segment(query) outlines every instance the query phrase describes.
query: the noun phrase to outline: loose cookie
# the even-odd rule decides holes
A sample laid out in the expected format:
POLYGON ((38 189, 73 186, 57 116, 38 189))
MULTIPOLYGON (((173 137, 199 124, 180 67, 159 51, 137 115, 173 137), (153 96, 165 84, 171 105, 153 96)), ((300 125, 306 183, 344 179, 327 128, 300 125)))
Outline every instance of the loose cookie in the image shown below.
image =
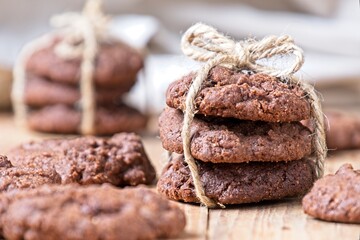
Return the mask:
MULTIPOLYGON (((197 96, 195 100, 196 108, 199 114, 222 117, 231 117, 246 120, 274 122, 287 122, 304 120, 310 118, 310 106, 303 91, 297 86, 291 86, 265 74, 260 74, 244 73, 219 66, 215 66, 210 72, 208 80, 203 83, 202 89, 197 96)), ((167 105, 174 108, 185 110, 185 99, 191 83, 196 75, 195 73, 191 73, 170 85, 167 91, 166 98, 167 105)))
MULTIPOLYGON (((311 133, 308 129, 298 122, 290 123, 271 123, 256 121, 244 121, 236 119, 222 118, 213 118, 198 116, 194 118, 191 127, 191 152, 193 157, 201 161, 217 163, 221 162, 234 163, 254 161, 283 161, 298 160, 311 154, 311 133)), ((159 118, 160 137, 164 148, 172 152, 183 153, 183 148, 181 134, 183 122, 183 115, 181 111, 174 109, 166 108, 159 118)))
POLYGON ((181 233, 185 226, 185 215, 181 210, 170 202, 160 197, 150 190, 142 187, 136 188, 117 189, 108 185, 96 186, 98 185, 88 186, 68 185, 64 186, 48 185, 36 189, 6 192, 0 195, 0 229, 2 234, 6 239, 13 240, 20 239, 55 240, 59 239, 66 240, 84 239, 91 240, 112 240, 123 239, 130 240, 175 237, 181 233))
POLYGON ((360 170, 354 170, 350 164, 344 164, 334 175, 330 174, 315 182, 314 186, 310 192, 304 197, 302 203, 304 212, 309 215, 323 220, 329 221, 349 223, 360 223, 360 170))
POLYGON ((340 112, 331 111, 327 111, 325 114, 329 123, 329 128, 326 133, 327 139, 327 145, 329 149, 337 150, 348 149, 360 148, 360 117, 358 116, 348 114, 340 112))
POLYGON ((49 184, 61 184, 61 178, 59 174, 55 170, 51 169, 47 169, 37 168, 37 169, 30 167, 14 167, 8 159, 4 156, 0 156, 0 192, 7 191, 14 189, 31 188, 35 188, 42 185, 49 184))
MULTIPOLYGON (((67 184, 71 183, 90 184, 95 184, 110 183, 117 186, 134 186, 140 184, 151 184, 154 180, 156 175, 155 170, 147 157, 139 136, 132 134, 122 133, 107 139, 92 137, 83 137, 72 139, 47 140, 40 142, 32 142, 24 144, 14 149, 8 153, 8 158, 10 162, 5 164, 2 171, 1 178, 7 177, 11 176, 11 171, 16 171, 21 178, 33 169, 34 176, 29 176, 37 179, 36 171, 45 171, 48 175, 55 171, 59 176, 61 180, 53 179, 48 179, 49 183, 56 183, 67 184), (19 172, 25 172, 21 176, 19 172)), ((9 185, 16 186, 17 177, 12 182, 10 181, 9 185)), ((39 185, 34 179, 32 186, 42 185, 41 181, 39 185)))
MULTIPOLYGON (((199 174, 205 191, 206 196, 222 204, 235 204, 259 202, 266 200, 276 200, 280 199, 300 196, 306 193, 311 187, 315 179, 315 174, 313 164, 311 161, 305 159, 296 161, 272 163, 261 163, 257 162, 230 164, 231 163, 209 163, 197 162, 199 174)), ((189 168, 184 161, 182 154, 172 159, 164 169, 157 185, 158 192, 170 199, 188 202, 199 202, 196 196, 189 168)))
MULTIPOLYGON (((30 128, 37 131, 50 133, 71 134, 80 133, 80 127, 82 115, 81 111, 65 105, 58 104, 58 105, 49 106, 39 109, 31 111, 28 116, 28 124, 30 128)), ((116 105, 104 107, 100 106, 97 107, 95 115, 95 134, 100 135, 109 135, 120 132, 140 132, 146 127, 147 121, 147 117, 135 109, 124 104, 123 104, 116 106, 116 105)))

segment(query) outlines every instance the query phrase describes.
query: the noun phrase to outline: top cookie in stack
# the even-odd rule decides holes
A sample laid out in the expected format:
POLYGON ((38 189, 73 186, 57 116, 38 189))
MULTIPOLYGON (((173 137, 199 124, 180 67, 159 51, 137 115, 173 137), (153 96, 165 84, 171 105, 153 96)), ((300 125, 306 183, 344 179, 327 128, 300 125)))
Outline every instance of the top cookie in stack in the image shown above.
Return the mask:
POLYGON ((38 131, 56 133, 82 133, 80 127, 84 113, 88 107, 83 106, 84 93, 81 89, 83 69, 87 67, 87 72, 91 72, 92 90, 86 90, 91 92, 95 108, 92 134, 108 135, 124 131, 140 131, 146 127, 147 118, 138 111, 124 104, 121 97, 130 90, 135 83, 137 74, 143 68, 143 57, 138 51, 103 32, 96 24, 100 24, 102 15, 93 17, 92 12, 88 13, 85 6, 85 12, 78 16, 89 21, 89 25, 93 24, 94 37, 96 37, 96 52, 92 61, 85 53, 88 42, 82 34, 76 35, 76 29, 69 23, 69 32, 61 29, 34 41, 43 42, 31 51, 26 58, 24 65, 25 78, 24 91, 22 95, 23 103, 27 105, 28 111, 27 121, 30 128, 38 131), (91 60, 91 71, 89 66, 83 66, 83 62, 91 60), (46 41, 40 39, 48 38, 46 41))
MULTIPOLYGON (((299 86, 284 83, 275 78, 265 74, 260 74, 222 66, 215 66, 209 73, 194 101, 197 113, 191 125, 191 138, 190 147, 192 156, 197 159, 197 166, 206 196, 221 204, 236 204, 278 199, 298 196, 307 192, 315 179, 314 163, 307 157, 312 153, 311 138, 311 131, 298 121, 310 118, 310 105, 307 101, 305 94, 299 86)), ((172 152, 183 154, 183 146, 181 134, 183 122, 183 112, 185 108, 185 99, 189 88, 197 73, 192 73, 169 85, 166 97, 167 105, 172 108, 166 108, 159 119, 160 137, 164 148, 172 152)), ((183 156, 178 156, 170 161, 166 167, 158 183, 158 190, 169 198, 189 202, 199 202, 195 192, 189 168, 185 162, 183 156)))
MULTIPOLYGON (((302 90, 297 86, 291 86, 265 74, 255 73, 248 71, 232 70, 226 67, 216 66, 210 71, 208 81, 203 82, 202 87, 195 100, 195 105, 198 113, 206 116, 229 117, 245 120, 275 122, 286 122, 301 121, 310 117, 310 106, 306 99, 302 90)), ((185 111, 185 100, 187 91, 197 73, 192 73, 173 83, 169 86, 166 96, 166 102, 168 106, 185 111)))

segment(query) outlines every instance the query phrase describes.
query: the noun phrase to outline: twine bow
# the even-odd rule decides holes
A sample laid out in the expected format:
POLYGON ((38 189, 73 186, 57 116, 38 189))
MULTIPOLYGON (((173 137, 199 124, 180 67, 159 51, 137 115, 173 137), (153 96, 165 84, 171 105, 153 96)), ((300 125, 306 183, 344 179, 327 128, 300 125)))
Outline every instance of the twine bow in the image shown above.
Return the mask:
POLYGON ((317 178, 323 175, 323 162, 326 156, 327 151, 326 147, 323 115, 319 99, 312 86, 303 81, 299 81, 292 75, 300 69, 304 62, 303 53, 302 49, 295 45, 293 39, 287 35, 278 37, 272 36, 267 37, 260 41, 250 40, 240 42, 236 42, 220 33, 213 28, 204 24, 198 23, 188 29, 182 37, 181 46, 183 53, 194 60, 204 62, 206 62, 197 74, 188 91, 185 102, 184 123, 183 121, 182 136, 185 162, 188 164, 194 184, 196 195, 202 204, 208 207, 225 207, 206 196, 204 188, 202 185, 195 160, 192 156, 190 147, 191 143, 191 135, 190 128, 196 111, 194 101, 201 88, 202 82, 208 79, 209 72, 215 65, 224 64, 234 66, 241 69, 251 70, 255 72, 262 73, 275 77, 279 80, 291 84, 299 85, 306 95, 311 107, 311 118, 314 129, 314 135, 312 139, 315 167, 317 178), (281 57, 285 55, 292 55, 294 58, 293 64, 287 68, 279 69, 261 63, 261 60, 269 60, 275 57, 281 57))
POLYGON ((103 14, 100 0, 89 0, 86 4, 82 12, 68 12, 53 16, 50 21, 51 25, 56 28, 62 29, 62 38, 55 48, 55 53, 60 57, 64 59, 75 59, 81 57, 85 51, 86 46, 91 42, 100 42, 108 38, 108 26, 109 18, 103 14))
POLYGON ((275 77, 279 77, 291 75, 300 69, 304 62, 303 53, 302 49, 295 45, 293 40, 290 36, 286 35, 278 37, 274 36, 268 36, 260 41, 256 41, 252 39, 245 41, 236 42, 220 33, 213 28, 204 24, 198 23, 188 29, 184 35, 183 34, 181 45, 183 53, 194 60, 203 62, 214 61, 217 63, 228 63, 251 70, 255 70, 275 77), (293 64, 289 67, 284 69, 278 69, 265 65, 260 64, 257 60, 268 59, 278 56, 282 56, 285 55, 293 55, 295 59, 293 64))

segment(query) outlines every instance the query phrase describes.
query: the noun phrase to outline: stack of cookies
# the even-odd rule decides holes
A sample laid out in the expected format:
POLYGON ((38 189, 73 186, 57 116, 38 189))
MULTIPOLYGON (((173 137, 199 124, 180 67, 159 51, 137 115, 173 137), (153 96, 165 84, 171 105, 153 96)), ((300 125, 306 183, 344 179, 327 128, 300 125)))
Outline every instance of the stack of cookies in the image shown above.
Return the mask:
MULTIPOLYGON (((201 89, 194 100, 197 113, 191 125, 191 142, 190 146, 191 154, 196 160, 200 177, 206 196, 221 204, 234 204, 247 203, 301 196, 307 192, 316 178, 314 164, 309 157, 312 153, 311 136, 310 130, 299 122, 310 117, 310 105, 307 101, 305 94, 298 86, 286 84, 269 75, 220 66, 216 66, 210 72, 207 80, 203 82, 201 89)), ((158 191, 170 199, 188 202, 199 202, 194 189, 194 185, 189 168, 184 160, 182 139, 181 134, 183 122, 183 112, 185 108, 185 99, 189 88, 197 73, 191 73, 170 85, 166 94, 167 107, 159 118, 160 136, 164 149, 179 154, 173 157, 164 169, 157 186, 158 191)))
MULTIPOLYGON (((62 40, 61 36, 54 35, 50 44, 33 53, 29 58, 25 66, 26 75, 23 102, 27 105, 29 112, 27 119, 28 124, 31 129, 43 132, 69 134, 80 133, 80 124, 82 116, 81 108, 79 103, 81 96, 79 87, 80 83, 81 64, 82 60, 80 56, 73 59, 66 59, 59 57, 56 53, 56 48, 62 40)), ((96 105, 95 118, 95 134, 102 135, 108 135, 124 131, 140 131, 146 127, 147 118, 138 111, 126 105, 122 101, 122 96, 131 89, 135 82, 137 74, 143 66, 143 60, 141 55, 134 49, 123 43, 112 40, 108 42, 103 42, 99 44, 99 48, 95 60, 93 77, 95 105, 96 105)))

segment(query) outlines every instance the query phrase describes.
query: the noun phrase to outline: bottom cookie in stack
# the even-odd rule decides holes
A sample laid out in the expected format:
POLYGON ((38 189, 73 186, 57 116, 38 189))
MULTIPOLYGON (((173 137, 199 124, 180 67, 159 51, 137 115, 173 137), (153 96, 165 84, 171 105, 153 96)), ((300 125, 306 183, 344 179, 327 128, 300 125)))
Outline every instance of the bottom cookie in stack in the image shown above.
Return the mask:
MULTIPOLYGON (((222 204, 237 204, 257 202, 268 200, 276 200, 286 198, 295 197, 303 195, 311 188, 316 177, 313 162, 305 158, 301 160, 286 162, 260 162, 238 163, 205 163, 197 160, 197 165, 206 196, 222 204)), ((165 167, 157 185, 158 192, 170 199, 187 202, 200 202, 196 196, 192 179, 189 168, 185 162, 183 155, 176 155, 165 167)))

